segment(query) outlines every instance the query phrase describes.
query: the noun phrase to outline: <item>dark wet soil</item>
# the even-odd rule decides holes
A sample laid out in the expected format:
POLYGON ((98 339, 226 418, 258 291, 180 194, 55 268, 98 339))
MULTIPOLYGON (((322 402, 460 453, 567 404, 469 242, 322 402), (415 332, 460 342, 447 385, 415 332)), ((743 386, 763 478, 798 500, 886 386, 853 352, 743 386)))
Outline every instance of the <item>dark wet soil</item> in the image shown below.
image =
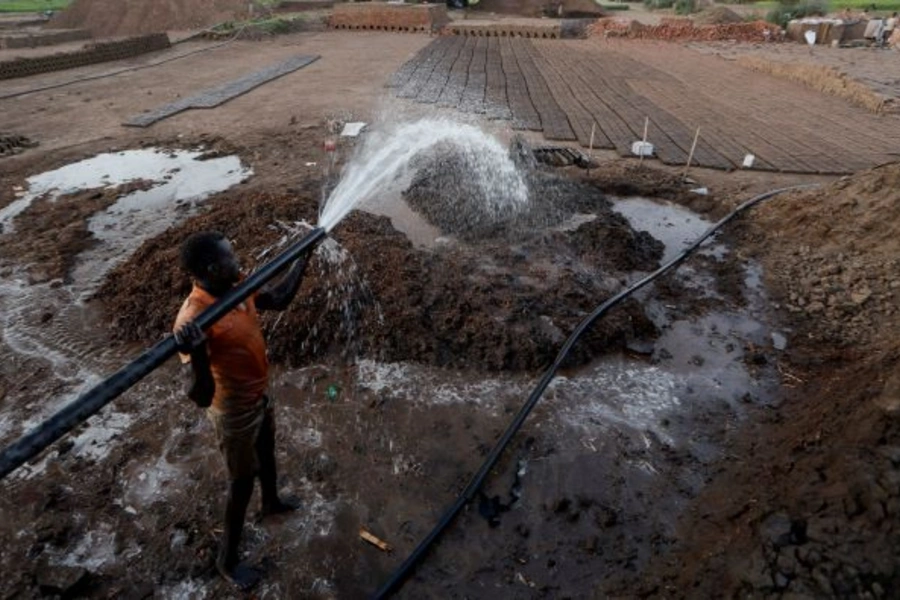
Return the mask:
POLYGON ((39 198, 13 220, 17 235, 0 235, 0 255, 8 261, 15 256, 14 262, 6 262, 4 266, 9 267, 13 264, 27 265, 30 283, 38 283, 58 279, 67 280, 79 253, 92 247, 96 242, 89 230, 87 221, 94 214, 112 205, 120 196, 139 190, 149 189, 151 182, 134 181, 119 186, 81 191, 63 195, 52 201, 47 198, 39 198))
MULTIPOLYGON (((488 370, 525 370, 541 368, 551 361, 565 335, 600 302, 622 288, 622 277, 631 270, 655 268, 662 246, 646 234, 636 234, 622 217, 612 212, 600 193, 589 186, 575 184, 563 190, 573 193, 567 211, 571 216, 576 206, 597 211, 600 216, 569 233, 549 230, 516 243, 490 240, 432 250, 417 249, 384 218, 356 212, 338 226, 333 236, 350 255, 346 264, 336 266, 318 257, 313 262, 299 300, 281 317, 269 321, 268 338, 273 359, 298 366, 347 349, 386 361, 414 360, 439 366, 488 370), (350 296, 336 307, 330 290, 348 288, 350 296)), ((210 211, 146 243, 132 258, 111 274, 96 296, 106 304, 116 337, 131 341, 150 341, 167 332, 181 298, 189 290, 187 278, 177 268, 178 246, 190 233, 205 229, 220 230, 233 240, 240 255, 251 258, 282 235, 271 228, 272 222, 312 221, 317 205, 311 189, 304 195, 259 194, 249 197, 233 193, 215 201, 210 211)), ((592 330, 579 344, 571 359, 575 365, 624 346, 629 339, 653 337, 655 329, 636 304, 627 304, 592 330)))
MULTIPOLYGON (((722 444, 723 452, 709 455, 609 431, 621 452, 573 452, 568 443, 536 427, 517 439, 489 481, 486 494, 507 503, 520 459, 531 465, 521 484, 524 503, 501 515, 493 528, 474 502, 400 597, 813 597, 894 598, 900 590, 897 517, 900 512, 900 376, 896 326, 896 170, 862 176, 751 218, 754 227, 739 225, 734 256, 721 263, 715 287, 727 305, 744 306, 742 258, 759 257, 787 332, 788 351, 748 348, 747 362, 779 372, 782 385, 775 403, 746 403, 742 420, 720 402, 698 403, 697 430, 722 444), (622 477, 622 466, 650 458, 666 466, 661 476, 622 477)), ((338 314, 345 309, 361 314, 354 340, 363 355, 472 368, 473 380, 489 369, 537 369, 581 315, 620 287, 634 233, 603 222, 565 234, 553 232, 515 243, 483 241, 431 251, 414 249, 382 219, 359 214, 338 226, 335 235, 352 255, 358 279, 339 277, 339 271, 317 258, 297 305, 278 323, 268 322, 272 350, 280 362, 304 365, 342 349, 351 329, 338 314), (337 305, 320 295, 325 279, 358 289, 356 308, 337 305)), ((411 406, 388 395, 355 390, 353 379, 323 366, 272 386, 283 402, 278 452, 285 487, 306 490, 307 514, 315 514, 315 498, 306 483, 334 505, 334 528, 326 537, 303 538, 312 525, 289 522, 250 528, 246 548, 251 559, 266 565, 279 597, 354 598, 370 594, 423 536, 465 482, 522 399, 512 393, 496 392, 490 405, 411 406), (359 542, 360 525, 392 543, 398 550, 390 556, 359 542), (323 431, 322 445, 297 443, 288 435, 307 426, 323 431), (323 391, 332 382, 342 391, 332 402, 323 391), (321 573, 337 582, 332 590, 318 587, 321 573)), ((63 444, 40 479, 4 483, 0 506, 5 542, 0 552, 2 597, 24 598, 82 593, 94 597, 144 598, 168 593, 187 580, 213 597, 237 597, 211 573, 224 481, 209 429, 197 412, 167 394, 181 374, 170 364, 147 387, 121 399, 121 409, 145 416, 96 461, 71 456, 63 444), (60 567, 59 560, 104 525, 114 532, 115 567, 60 567), (127 511, 141 473, 151 476, 160 455, 181 469, 159 498, 127 511)), ((213 200, 209 212, 148 243, 106 283, 100 295, 119 340, 155 340, 166 331, 189 284, 177 268, 177 245, 190 231, 217 227, 235 238, 246 263, 284 234, 270 224, 315 219, 318 180, 276 193, 231 193, 213 200)), ((587 176, 602 194, 662 196, 718 216, 736 199, 692 196, 676 178, 616 163, 587 176)), ((658 335, 634 304, 607 323, 581 351, 579 361, 627 347, 630 339, 658 335)), ((706 311, 683 281, 668 277, 655 283, 654 298, 689 316, 706 311)), ((8 403, 34 373, 16 373, 5 364, 0 396, 8 403)))

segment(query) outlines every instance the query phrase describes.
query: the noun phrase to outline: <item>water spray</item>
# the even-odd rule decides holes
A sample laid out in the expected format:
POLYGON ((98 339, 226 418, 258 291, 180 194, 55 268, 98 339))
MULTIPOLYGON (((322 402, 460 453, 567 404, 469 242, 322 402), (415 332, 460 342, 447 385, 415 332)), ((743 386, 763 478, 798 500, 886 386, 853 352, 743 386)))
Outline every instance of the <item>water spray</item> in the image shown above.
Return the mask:
MULTIPOLYGON (((476 172, 471 175, 481 183, 487 197, 497 204, 494 209, 502 209, 509 203, 524 203, 527 199, 527 187, 507 153, 498 141, 474 127, 445 120, 428 119, 400 126, 391 132, 374 132, 367 139, 356 159, 347 167, 340 182, 328 197, 319 219, 319 225, 220 299, 197 317, 194 322, 205 331, 305 253, 311 251, 352 209, 372 196, 381 188, 392 183, 406 168, 415 155, 442 143, 453 144, 464 151, 476 153, 480 159, 476 172)), ((0 480, 44 450, 156 369, 177 352, 174 337, 169 335, 108 378, 65 406, 48 419, 28 432, 0 453, 0 480)), ((332 138, 324 143, 324 150, 331 155, 332 165, 335 158, 336 142, 332 138)))

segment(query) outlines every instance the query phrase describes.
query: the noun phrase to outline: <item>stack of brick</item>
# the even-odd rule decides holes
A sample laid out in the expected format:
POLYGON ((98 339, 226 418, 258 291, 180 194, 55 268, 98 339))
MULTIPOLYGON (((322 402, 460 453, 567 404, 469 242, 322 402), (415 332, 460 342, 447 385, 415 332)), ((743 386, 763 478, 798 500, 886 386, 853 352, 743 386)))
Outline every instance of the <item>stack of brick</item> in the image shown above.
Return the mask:
POLYGON ((362 3, 344 3, 335 5, 329 24, 334 29, 354 29, 396 31, 427 32, 438 31, 450 21, 444 4, 417 5, 395 4, 379 2, 366 2, 362 3))
POLYGON ((644 25, 636 21, 626 21, 619 19, 602 19, 589 27, 589 35, 609 37, 620 37, 634 39, 649 39, 671 41, 728 41, 755 42, 778 41, 783 39, 783 31, 775 25, 763 21, 697 26, 689 19, 668 20, 658 25, 644 25))
POLYGON ((170 41, 165 33, 141 36, 106 42, 85 45, 81 50, 29 58, 21 58, 0 62, 0 80, 26 76, 84 66, 104 62, 123 59, 170 47, 170 41))

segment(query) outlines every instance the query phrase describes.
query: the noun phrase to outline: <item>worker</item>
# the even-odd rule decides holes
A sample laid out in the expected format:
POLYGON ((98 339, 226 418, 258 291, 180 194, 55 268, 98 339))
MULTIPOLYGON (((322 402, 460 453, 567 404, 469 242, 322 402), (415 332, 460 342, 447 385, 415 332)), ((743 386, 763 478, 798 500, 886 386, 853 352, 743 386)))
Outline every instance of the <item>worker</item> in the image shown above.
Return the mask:
POLYGON ((202 232, 190 236, 181 248, 181 264, 192 280, 193 288, 177 315, 174 327, 176 344, 183 363, 189 363, 192 376, 187 396, 198 406, 205 408, 214 428, 218 446, 223 456, 229 481, 223 534, 215 565, 222 577, 244 590, 252 588, 261 578, 260 571, 240 563, 238 552, 245 516, 257 476, 261 487, 261 513, 263 517, 294 510, 300 506, 295 498, 279 498, 274 452, 275 428, 271 395, 267 394, 268 366, 266 346, 257 317, 257 310, 285 310, 294 298, 301 284, 307 264, 308 255, 296 261, 278 285, 263 288, 203 332, 193 321, 202 312, 233 288, 242 278, 240 266, 229 241, 219 232, 202 232))
POLYGON ((896 28, 898 19, 898 12, 895 11, 885 22, 883 34, 883 40, 885 43, 889 42, 896 28))

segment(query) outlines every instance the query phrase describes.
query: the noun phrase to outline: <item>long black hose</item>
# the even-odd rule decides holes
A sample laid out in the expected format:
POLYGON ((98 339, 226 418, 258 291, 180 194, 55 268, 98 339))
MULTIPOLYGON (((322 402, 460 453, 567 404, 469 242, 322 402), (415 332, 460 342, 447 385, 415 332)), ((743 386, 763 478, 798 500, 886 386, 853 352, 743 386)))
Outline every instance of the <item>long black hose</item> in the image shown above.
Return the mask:
MULTIPOLYGON (((176 353, 176 346, 173 336, 169 335, 134 360, 63 408, 8 447, 0 455, 0 480, 39 453, 142 379, 176 353)), ((316 228, 271 261, 256 271, 240 284, 218 300, 195 319, 195 323, 204 330, 224 316, 326 236, 324 228, 316 228)))
POLYGON ((481 487, 489 472, 493 469, 507 445, 518 431, 546 389, 570 351, 583 333, 598 319, 611 309, 646 285, 684 261, 711 236, 741 213, 758 203, 782 193, 813 187, 815 183, 777 189, 754 197, 739 206, 725 217, 713 225, 698 239, 672 260, 604 302, 582 320, 563 345, 552 364, 545 372, 525 403, 521 408, 468 484, 453 504, 444 514, 435 526, 372 598, 378 600, 388 597, 400 588, 426 554, 430 547, 454 520, 460 511, 474 496, 481 487))

